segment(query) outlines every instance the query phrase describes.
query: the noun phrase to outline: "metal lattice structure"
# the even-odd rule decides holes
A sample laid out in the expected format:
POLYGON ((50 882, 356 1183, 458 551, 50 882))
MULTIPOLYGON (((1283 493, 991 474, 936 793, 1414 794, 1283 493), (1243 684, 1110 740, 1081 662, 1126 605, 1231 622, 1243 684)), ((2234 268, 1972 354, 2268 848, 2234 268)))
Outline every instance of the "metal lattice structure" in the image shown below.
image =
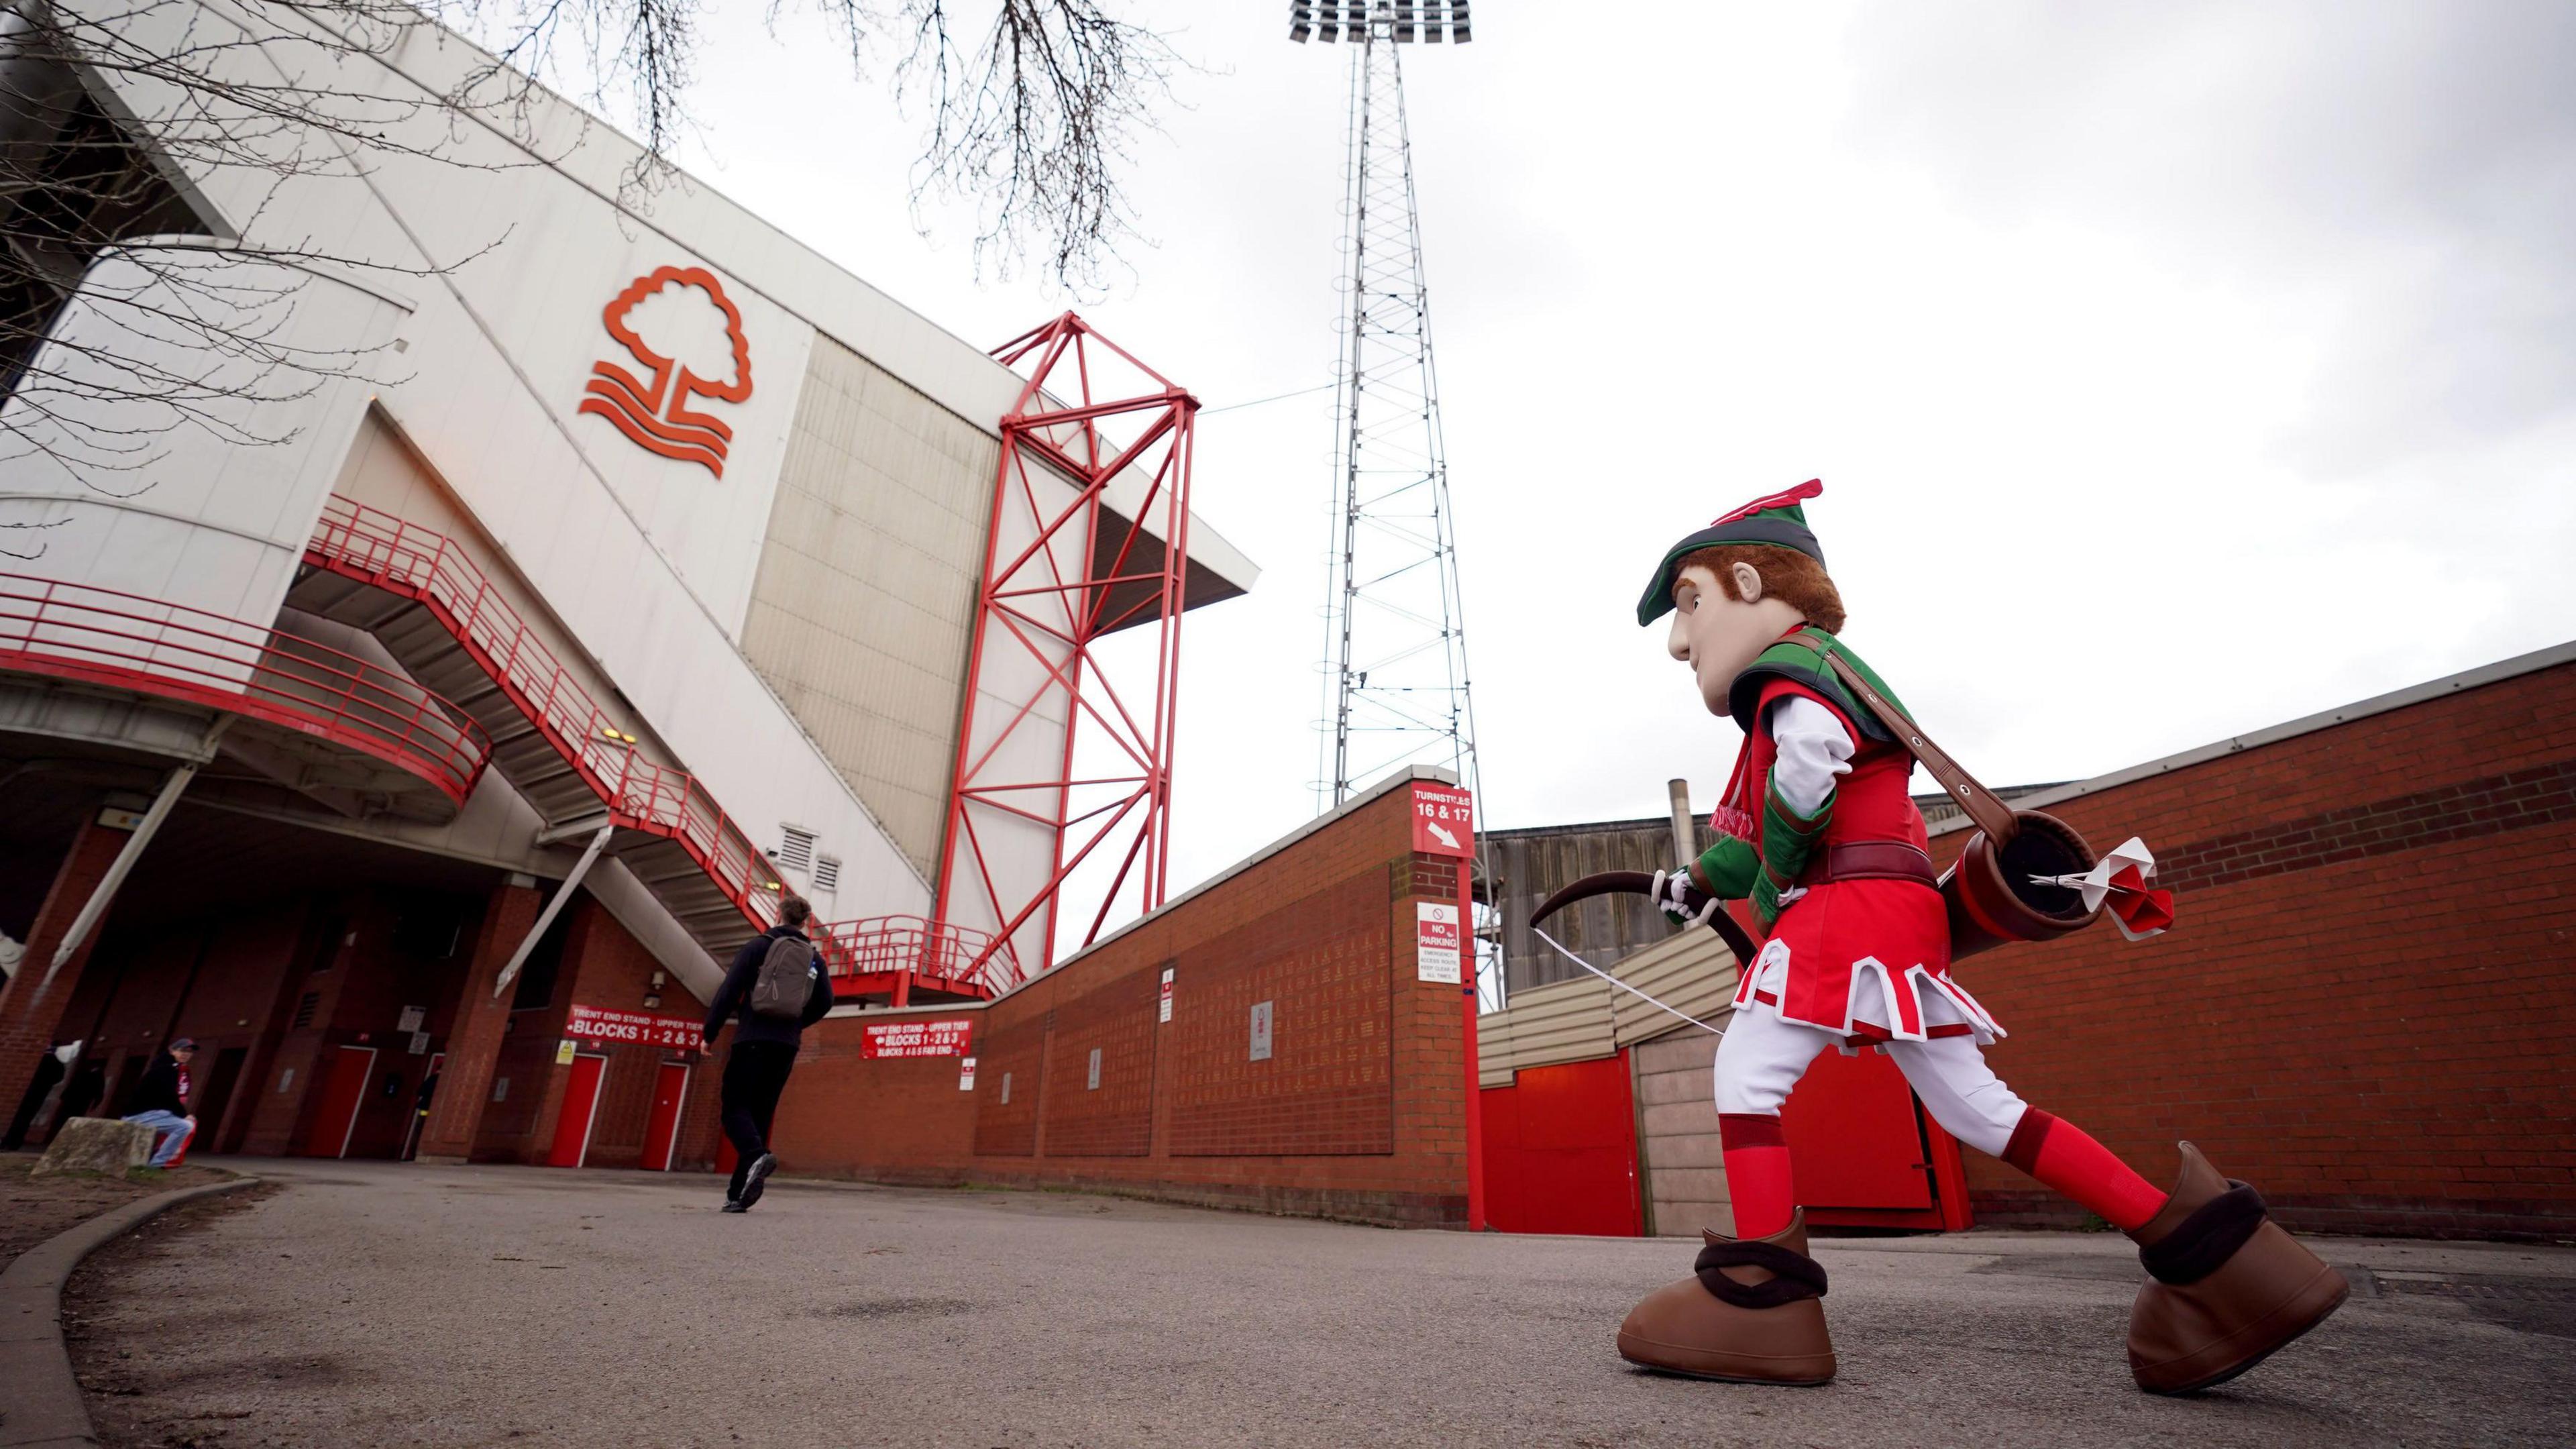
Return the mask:
POLYGON ((1336 487, 1326 612, 1324 733, 1317 785, 1320 805, 1333 807, 1388 771, 1416 762, 1447 766, 1472 793, 1479 783, 1446 462, 1400 60, 1406 44, 1471 38, 1466 3, 1292 5, 1291 39, 1345 40, 1351 47, 1347 214, 1337 405, 1336 487))
POLYGON ((1068 882, 1091 864, 1082 899, 1100 899, 1079 943, 1088 946, 1122 898, 1148 913, 1164 903, 1181 617, 1184 613, 1195 398, 1068 313, 996 350, 1004 365, 1027 365, 1027 382, 1001 425, 1001 458, 940 873, 940 930, 991 930, 961 973, 1000 990, 1045 970, 1053 961, 1059 905, 1068 882), (1151 630, 1151 648, 1119 651, 1152 660, 1121 684, 1119 666, 1097 648, 1109 634, 1151 630), (1042 873, 1011 866, 1032 852, 1052 855, 1042 873), (1089 761, 1077 764, 1077 741, 1089 742, 1089 761))

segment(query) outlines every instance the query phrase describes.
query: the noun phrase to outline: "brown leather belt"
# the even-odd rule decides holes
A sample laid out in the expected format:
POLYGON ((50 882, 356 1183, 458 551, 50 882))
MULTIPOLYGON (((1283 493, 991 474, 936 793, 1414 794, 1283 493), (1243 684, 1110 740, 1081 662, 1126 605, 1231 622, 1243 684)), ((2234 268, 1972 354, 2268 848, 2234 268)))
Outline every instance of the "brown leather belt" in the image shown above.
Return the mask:
POLYGON ((1908 880, 1938 889, 1938 875, 1927 852, 1904 841, 1872 840, 1829 845, 1820 866, 1812 867, 1801 875, 1799 883, 1812 886, 1839 881, 1878 879, 1908 880))

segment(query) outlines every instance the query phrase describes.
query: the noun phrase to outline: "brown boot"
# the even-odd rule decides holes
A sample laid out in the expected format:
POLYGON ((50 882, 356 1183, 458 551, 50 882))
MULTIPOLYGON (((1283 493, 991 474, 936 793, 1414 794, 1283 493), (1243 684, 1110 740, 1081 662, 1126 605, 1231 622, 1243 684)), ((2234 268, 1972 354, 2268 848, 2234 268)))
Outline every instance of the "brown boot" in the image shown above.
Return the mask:
POLYGON ((2165 1208, 2131 1235, 2150 1274, 2134 1303, 2127 1352, 2137 1384, 2149 1392, 2175 1394, 2206 1388, 2235 1377, 2321 1322, 2341 1305, 2350 1292, 2344 1278, 2269 1219, 2259 1195, 2249 1186, 2222 1178, 2191 1143, 2182 1142, 2179 1180, 2165 1208))
POLYGON ((1706 1231, 1695 1275, 1656 1291, 1631 1310, 1617 1336, 1618 1351, 1629 1362, 1669 1373, 1731 1382, 1819 1385, 1832 1379, 1837 1365, 1819 1300, 1827 1285, 1825 1270, 1808 1255, 1802 1211, 1780 1232, 1759 1240, 1737 1240, 1706 1231))

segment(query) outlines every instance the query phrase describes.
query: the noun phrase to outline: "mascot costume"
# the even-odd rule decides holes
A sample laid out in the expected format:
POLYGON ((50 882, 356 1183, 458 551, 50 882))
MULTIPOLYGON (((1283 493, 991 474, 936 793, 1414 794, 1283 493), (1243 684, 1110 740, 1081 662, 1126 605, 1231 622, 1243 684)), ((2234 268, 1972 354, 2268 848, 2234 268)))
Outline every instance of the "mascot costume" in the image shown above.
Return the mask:
POLYGON ((2001 1159, 2103 1218, 2138 1243, 2146 1273, 2131 1316, 2127 1354, 2141 1389, 2178 1394, 2230 1379, 2325 1319, 2348 1294, 2344 1279, 2271 1221, 2253 1187, 2221 1177, 2187 1141, 2171 1192, 2160 1190, 2077 1126, 2023 1101, 1989 1068, 1982 1050, 2006 1031, 1950 973, 1955 959, 2006 941, 2047 939, 2087 925, 2106 908, 2133 940, 2170 922, 2170 895, 2152 889, 2153 857, 2135 839, 2098 859, 2063 821, 2002 805, 1924 737, 1887 684, 1839 637, 1845 613, 1801 505, 1823 491, 1813 480, 1725 515, 1667 549, 1637 611, 1641 626, 1672 613, 1668 651, 1691 670, 1703 704, 1739 725, 1745 740, 1713 823, 1720 840, 1683 870, 1589 878, 1560 891, 1538 914, 1607 889, 1650 890, 1671 919, 1720 931, 1743 962, 1731 1020, 1715 1055, 1715 1097, 1737 1236, 1707 1233, 1693 1273, 1637 1303, 1617 1335, 1620 1354, 1645 1368, 1720 1380, 1809 1385, 1830 1381, 1837 1366, 1822 1304, 1828 1276, 1810 1256, 1779 1113, 1809 1064, 1828 1047, 1889 1055, 1936 1121, 1961 1142, 2001 1159), (1908 778, 1919 760, 1979 825, 1951 872, 1936 874, 1908 778), (1749 937, 1719 902, 1748 899, 1760 938, 1749 937))

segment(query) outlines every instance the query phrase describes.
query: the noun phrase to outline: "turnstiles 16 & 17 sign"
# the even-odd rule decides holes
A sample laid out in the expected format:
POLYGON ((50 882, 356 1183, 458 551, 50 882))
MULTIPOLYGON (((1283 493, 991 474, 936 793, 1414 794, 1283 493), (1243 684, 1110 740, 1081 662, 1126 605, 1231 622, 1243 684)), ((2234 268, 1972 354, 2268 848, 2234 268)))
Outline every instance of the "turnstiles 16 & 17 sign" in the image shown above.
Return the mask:
POLYGON ((941 1057, 966 1055, 971 1041, 973 1019, 945 1019, 865 1025, 863 1032, 861 1056, 865 1058, 941 1057))

